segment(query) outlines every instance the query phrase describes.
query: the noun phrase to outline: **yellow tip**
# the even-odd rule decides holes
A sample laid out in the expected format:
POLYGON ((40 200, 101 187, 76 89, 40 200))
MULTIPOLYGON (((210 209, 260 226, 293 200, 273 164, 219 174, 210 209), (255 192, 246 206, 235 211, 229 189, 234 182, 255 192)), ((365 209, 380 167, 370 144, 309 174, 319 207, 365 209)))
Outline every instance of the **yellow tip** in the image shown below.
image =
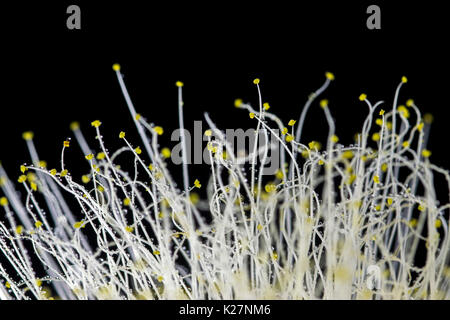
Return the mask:
POLYGON ((366 100, 367 96, 367 95, 363 93, 359 96, 359 100, 362 101, 366 100))
POLYGON ((322 109, 323 107, 323 109, 327 107, 328 105, 328 100, 326 99, 324 99, 320 101, 320 105, 322 109))
POLYGON ((75 131, 79 129, 80 127, 79 123, 75 121, 70 124, 70 129, 73 131, 75 131))
POLYGON ((426 158, 430 157, 431 155, 431 151, 426 149, 422 150, 422 156, 426 158))
POLYGON ((423 119, 426 124, 431 124, 433 121, 433 115, 431 113, 427 113, 425 114, 423 119))
POLYGON ((325 75, 328 80, 333 81, 335 78, 334 74, 330 72, 326 72, 325 75))
POLYGON ((0 204, 1 206, 5 206, 8 205, 8 199, 5 197, 1 197, 0 200, 0 204))
POLYGON ((253 84, 258 85, 260 83, 260 79, 259 78, 255 78, 253 81, 253 84))
POLYGON ((27 132, 24 132, 22 136, 24 140, 32 140, 34 136, 33 132, 29 131, 25 131, 27 132))
POLYGON ((407 77, 403 76, 401 80, 402 82, 403 83, 407 83, 408 80, 407 77))
POLYGON ((121 64, 114 63, 112 67, 114 71, 120 71, 121 66, 119 65, 121 64))
POLYGON ((161 151, 162 156, 167 159, 167 158, 171 157, 171 153, 170 149, 166 147, 167 148, 163 148, 161 151))
POLYGON ((91 125, 96 128, 98 128, 101 124, 102 123, 98 120, 94 120, 96 121, 91 122, 91 125))
POLYGON ((162 127, 158 126, 155 126, 154 128, 155 132, 159 135, 162 135, 164 131, 162 127))
POLYGON ((177 87, 183 87, 184 85, 184 83, 180 81, 177 81, 176 84, 177 87))

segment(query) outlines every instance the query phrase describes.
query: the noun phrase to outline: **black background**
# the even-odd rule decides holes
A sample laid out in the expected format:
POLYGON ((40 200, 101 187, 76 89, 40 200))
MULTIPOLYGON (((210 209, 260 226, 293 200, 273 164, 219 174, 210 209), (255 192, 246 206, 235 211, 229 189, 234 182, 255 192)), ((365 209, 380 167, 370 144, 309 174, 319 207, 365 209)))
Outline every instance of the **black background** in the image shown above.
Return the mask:
MULTIPOLYGON (((220 1, 198 2, 152 1, 145 5, 140 1, 70 1, 23 2, 1 6, 1 33, 2 77, 1 94, 0 159, 10 174, 18 173, 18 166, 29 159, 21 133, 26 130, 35 131, 35 142, 41 157, 52 167, 58 167, 62 141, 71 135, 69 125, 72 120, 79 121, 92 146, 96 146, 90 121, 100 119, 105 140, 111 150, 121 146, 117 132, 124 130, 136 146, 140 144, 123 98, 111 65, 117 62, 121 64, 126 83, 137 110, 150 121, 164 127, 165 131, 161 144, 171 146, 169 131, 177 127, 177 90, 174 84, 178 79, 185 83, 184 90, 186 128, 192 127, 194 120, 202 120, 206 110, 221 128, 248 128, 255 125, 244 111, 233 108, 234 98, 240 98, 257 105, 257 91, 251 80, 260 77, 263 97, 284 120, 297 119, 308 95, 323 83, 325 70, 333 72, 337 77, 323 97, 328 98, 342 143, 353 143, 352 136, 360 129, 368 108, 358 101, 359 94, 364 91, 372 102, 385 100, 385 109, 391 109, 395 88, 404 74, 409 80, 400 97, 400 103, 412 97, 423 111, 433 113, 435 117, 429 144, 434 162, 448 168, 447 100, 449 67, 448 26, 442 2, 369 1, 316 1, 312 4, 283 1, 220 1), (66 25, 66 7, 75 3, 81 7, 81 30, 67 30, 66 25), (366 7, 377 3, 381 8, 381 30, 367 30, 366 25, 366 7)), ((328 129, 321 108, 313 108, 307 119, 305 141, 323 139, 328 129)), ((80 174, 89 169, 76 148, 71 148, 68 154, 80 156, 67 164, 71 173, 80 174)), ((203 174, 201 166, 190 166, 194 175, 203 174)))

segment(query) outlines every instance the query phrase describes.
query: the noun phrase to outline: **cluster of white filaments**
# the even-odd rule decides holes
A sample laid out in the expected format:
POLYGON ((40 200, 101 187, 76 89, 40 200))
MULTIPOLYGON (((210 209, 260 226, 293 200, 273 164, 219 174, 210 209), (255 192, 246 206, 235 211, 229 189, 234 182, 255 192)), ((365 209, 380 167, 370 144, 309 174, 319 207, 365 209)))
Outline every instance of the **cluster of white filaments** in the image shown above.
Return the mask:
MULTIPOLYGON (((98 141, 97 149, 91 149, 77 122, 70 126, 91 171, 77 180, 65 166, 64 155, 67 148, 73 148, 70 139, 63 142, 60 169, 49 169, 38 155, 31 132, 24 133, 33 164, 22 166, 18 181, 26 196, 21 197, 14 183, 0 165, 1 188, 4 194, 0 199, 2 213, 0 221, 0 299, 450 299, 449 236, 449 201, 437 200, 435 181, 440 175, 450 191, 450 173, 429 162, 431 153, 426 147, 431 119, 430 115, 422 116, 414 101, 408 100, 404 106, 398 104, 400 89, 407 80, 404 76, 396 91, 392 109, 384 111, 380 102, 373 105, 363 93, 359 103, 368 106, 368 115, 353 145, 340 145, 327 99, 315 102, 335 77, 327 72, 324 84, 308 98, 298 120, 286 123, 269 111, 270 105, 262 102, 259 79, 254 80, 259 96, 259 107, 255 108, 239 99, 235 103, 236 107, 248 111, 256 126, 256 133, 274 134, 280 145, 281 168, 268 179, 263 176, 263 161, 256 161, 257 154, 267 157, 271 145, 248 151, 249 166, 242 164, 228 141, 206 113, 208 147, 211 163, 209 181, 190 179, 186 160, 182 164, 183 184, 179 189, 167 167, 171 149, 159 147, 158 137, 165 131, 136 112, 123 81, 119 64, 114 69, 141 140, 137 142, 128 141, 125 132, 119 132, 117 138, 124 146, 113 153, 106 149, 101 133, 101 121, 91 122, 98 141), (329 135, 322 149, 318 141, 305 142, 301 137, 308 109, 316 104, 323 109, 329 135), (118 164, 123 154, 133 155, 129 173, 118 164), (195 191, 206 187, 206 196, 202 200, 195 191), (424 263, 418 262, 421 253, 424 263)), ((177 82, 179 101, 178 105, 180 128, 184 130, 183 115, 182 82, 177 82)))

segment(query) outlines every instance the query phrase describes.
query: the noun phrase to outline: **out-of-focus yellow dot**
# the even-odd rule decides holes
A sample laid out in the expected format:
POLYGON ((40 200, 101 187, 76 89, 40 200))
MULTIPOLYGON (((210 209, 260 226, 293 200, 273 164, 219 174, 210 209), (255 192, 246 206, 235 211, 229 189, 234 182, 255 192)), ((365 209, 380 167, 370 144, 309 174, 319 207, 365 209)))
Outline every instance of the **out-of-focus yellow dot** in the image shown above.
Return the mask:
POLYGON ((79 122, 75 121, 70 124, 70 129, 73 131, 75 131, 79 129, 80 127, 79 122))
POLYGON ((321 149, 321 145, 320 142, 314 141, 312 141, 308 143, 308 147, 312 150, 319 150, 321 149))
POLYGON ((270 193, 276 190, 276 186, 272 183, 269 183, 265 185, 265 191, 268 193, 270 193))
POLYGON ((167 148, 163 148, 161 151, 162 156, 165 158, 169 158, 171 156, 171 152, 169 148, 165 147, 167 148))
POLYGON ((114 71, 120 71, 120 64, 116 63, 112 65, 112 67, 114 71))
POLYGON ((88 175, 83 175, 81 179, 82 179, 82 182, 86 184, 90 182, 90 179, 88 175))
POLYGON ((397 110, 398 110, 398 111, 403 117, 408 118, 410 117, 410 115, 409 111, 405 106, 401 105, 400 105, 397 110))
POLYGON ((346 151, 342 153, 342 158, 346 159, 350 159, 353 158, 354 154, 353 151, 349 150, 346 151))
POLYGON ((260 79, 259 78, 255 78, 253 81, 253 84, 258 85, 260 83, 260 79))
POLYGON ((195 192, 191 192, 189 195, 190 200, 192 204, 196 205, 200 200, 200 196, 195 192))
POLYGON ((331 141, 334 143, 336 143, 340 140, 339 139, 336 135, 332 135, 331 137, 331 141))
POLYGON ((18 225, 15 230, 15 232, 18 236, 19 235, 23 233, 23 227, 22 225, 18 225))
POLYGON ((1 197, 0 200, 0 204, 1 206, 5 206, 8 205, 8 199, 5 197, 1 197))
POLYGON ((423 130, 424 124, 425 123, 421 121, 417 126, 417 130, 420 132, 424 131, 423 130))
POLYGON ((85 228, 84 227, 83 221, 78 221, 80 222, 75 222, 73 226, 75 229, 85 228))
POLYGON ((155 132, 159 135, 162 135, 164 131, 162 127, 158 126, 155 126, 154 128, 155 132))
POLYGON ((184 83, 180 81, 176 81, 176 86, 179 87, 183 87, 184 85, 184 83))

